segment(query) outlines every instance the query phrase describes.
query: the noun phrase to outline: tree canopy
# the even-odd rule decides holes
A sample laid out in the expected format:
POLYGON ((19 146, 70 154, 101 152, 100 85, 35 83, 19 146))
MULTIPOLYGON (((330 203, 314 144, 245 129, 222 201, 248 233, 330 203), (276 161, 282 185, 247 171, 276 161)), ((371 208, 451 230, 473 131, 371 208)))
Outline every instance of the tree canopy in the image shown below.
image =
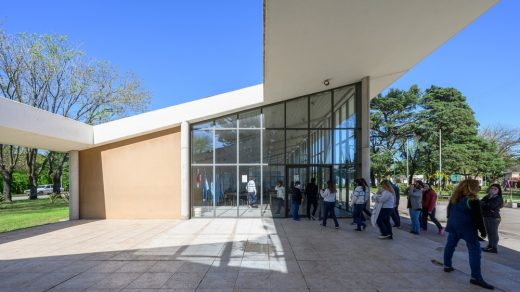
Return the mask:
MULTIPOLYGON (((149 104, 150 94, 143 87, 140 80, 132 73, 121 74, 116 67, 105 61, 98 61, 87 57, 85 53, 72 45, 65 36, 29 34, 8 35, 0 26, 0 96, 89 124, 98 124, 144 111, 149 104)), ((31 197, 36 197, 37 179, 45 166, 53 181, 55 191, 60 192, 60 179, 64 166, 68 159, 67 155, 50 152, 42 163, 38 163, 38 149, 30 148, 15 152, 9 145, 8 155, 0 155, 0 170, 4 180, 4 191, 10 199, 10 179, 15 168, 13 161, 19 161, 18 156, 24 154, 29 178, 31 197)), ((5 149, 0 148, 3 154, 5 149)))
POLYGON ((445 179, 451 174, 461 174, 469 177, 484 176, 491 180, 496 180, 503 172, 505 165, 503 157, 499 153, 499 145, 496 140, 490 139, 484 135, 478 136, 478 123, 475 118, 473 111, 467 102, 466 98, 458 89, 432 86, 423 92, 415 85, 408 90, 390 89, 386 95, 379 95, 371 101, 371 121, 372 179, 389 176, 394 163, 401 172, 405 169, 402 165, 408 161, 409 173, 409 180, 416 174, 423 174, 428 182, 433 182, 440 178, 445 179), (442 172, 438 172, 440 168, 439 154, 439 146, 442 152, 442 172))

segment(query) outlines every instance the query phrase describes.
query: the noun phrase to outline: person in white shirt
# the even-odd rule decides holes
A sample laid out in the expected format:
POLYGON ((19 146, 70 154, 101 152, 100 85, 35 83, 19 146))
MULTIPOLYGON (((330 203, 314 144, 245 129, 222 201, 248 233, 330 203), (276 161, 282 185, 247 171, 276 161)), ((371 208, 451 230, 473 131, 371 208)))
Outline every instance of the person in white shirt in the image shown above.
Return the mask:
POLYGON ((353 217, 354 221, 357 225, 356 231, 363 231, 366 227, 365 221, 362 213, 369 195, 368 188, 362 179, 355 179, 354 182, 355 189, 352 193, 351 198, 353 210, 353 217))
POLYGON ((320 192, 321 196, 324 200, 324 214, 323 221, 321 225, 325 227, 326 225, 328 216, 330 215, 334 221, 335 225, 335 228, 338 229, 339 228, 339 224, 337 218, 335 214, 335 210, 336 192, 337 194, 336 189, 334 185, 331 181, 327 181, 327 189, 322 189, 320 192))
POLYGON ((387 180, 383 180, 381 183, 381 188, 376 197, 375 198, 376 202, 381 205, 381 209, 378 216, 376 221, 382 235, 377 238, 381 239, 393 239, 392 227, 390 221, 390 216, 394 209, 395 201, 395 193, 392 184, 387 180))
POLYGON ((247 184, 246 186, 246 190, 248 193, 249 207, 254 207, 256 202, 256 195, 257 191, 256 186, 254 179, 254 177, 250 177, 250 179, 247 184))
POLYGON ((278 181, 276 187, 275 185, 275 190, 277 193, 276 198, 277 204, 276 215, 280 215, 281 209, 284 204, 285 196, 285 189, 283 185, 283 183, 280 179, 280 181, 278 181))

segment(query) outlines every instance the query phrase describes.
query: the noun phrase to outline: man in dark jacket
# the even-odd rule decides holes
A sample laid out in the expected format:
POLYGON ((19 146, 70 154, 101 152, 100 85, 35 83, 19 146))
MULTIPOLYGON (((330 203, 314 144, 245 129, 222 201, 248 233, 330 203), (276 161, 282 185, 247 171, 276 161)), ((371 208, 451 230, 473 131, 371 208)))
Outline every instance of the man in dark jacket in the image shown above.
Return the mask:
POLYGON ((292 204, 292 216, 293 220, 298 221, 299 221, 299 208, 301 204, 302 198, 301 186, 299 181, 296 181, 294 185, 291 196, 292 204))
POLYGON ((310 183, 306 186, 305 194, 307 202, 306 209, 307 218, 310 220, 316 220, 315 216, 318 204, 318 188, 316 184, 315 183, 315 178, 312 178, 310 183), (312 205, 313 206, 313 208, 312 215, 310 211, 312 205))
POLYGON ((400 196, 400 191, 398 186, 394 183, 392 183, 392 186, 394 190, 395 194, 395 206, 393 211, 391 214, 391 218, 394 223, 393 227, 400 228, 400 217, 398 211, 399 202, 400 196))

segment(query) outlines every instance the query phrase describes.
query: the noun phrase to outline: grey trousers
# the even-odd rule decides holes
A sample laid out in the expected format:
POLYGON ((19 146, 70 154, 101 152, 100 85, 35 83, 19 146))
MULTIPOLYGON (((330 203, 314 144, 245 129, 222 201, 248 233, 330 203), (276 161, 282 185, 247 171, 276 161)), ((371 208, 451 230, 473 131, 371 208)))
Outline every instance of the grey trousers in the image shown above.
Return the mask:
POLYGON ((489 247, 496 249, 498 244, 499 238, 498 231, 498 227, 500 223, 501 219, 499 218, 488 217, 484 217, 484 222, 485 226, 488 236, 489 247))

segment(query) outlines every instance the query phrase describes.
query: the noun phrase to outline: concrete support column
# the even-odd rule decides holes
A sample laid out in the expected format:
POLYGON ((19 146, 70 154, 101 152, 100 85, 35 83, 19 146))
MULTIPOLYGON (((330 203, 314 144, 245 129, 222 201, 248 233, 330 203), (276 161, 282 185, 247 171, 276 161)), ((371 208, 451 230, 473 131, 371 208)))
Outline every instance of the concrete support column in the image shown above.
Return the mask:
POLYGON ((370 78, 368 77, 362 78, 361 85, 362 90, 361 95, 361 159, 361 172, 362 176, 367 182, 370 186, 370 97, 369 86, 370 78))
POLYGON ((189 160, 190 154, 190 133, 189 124, 186 120, 181 123, 181 219, 189 219, 190 217, 190 158, 189 160))
POLYGON ((79 214, 79 151, 70 151, 69 154, 69 220, 76 220, 80 219, 79 214))

